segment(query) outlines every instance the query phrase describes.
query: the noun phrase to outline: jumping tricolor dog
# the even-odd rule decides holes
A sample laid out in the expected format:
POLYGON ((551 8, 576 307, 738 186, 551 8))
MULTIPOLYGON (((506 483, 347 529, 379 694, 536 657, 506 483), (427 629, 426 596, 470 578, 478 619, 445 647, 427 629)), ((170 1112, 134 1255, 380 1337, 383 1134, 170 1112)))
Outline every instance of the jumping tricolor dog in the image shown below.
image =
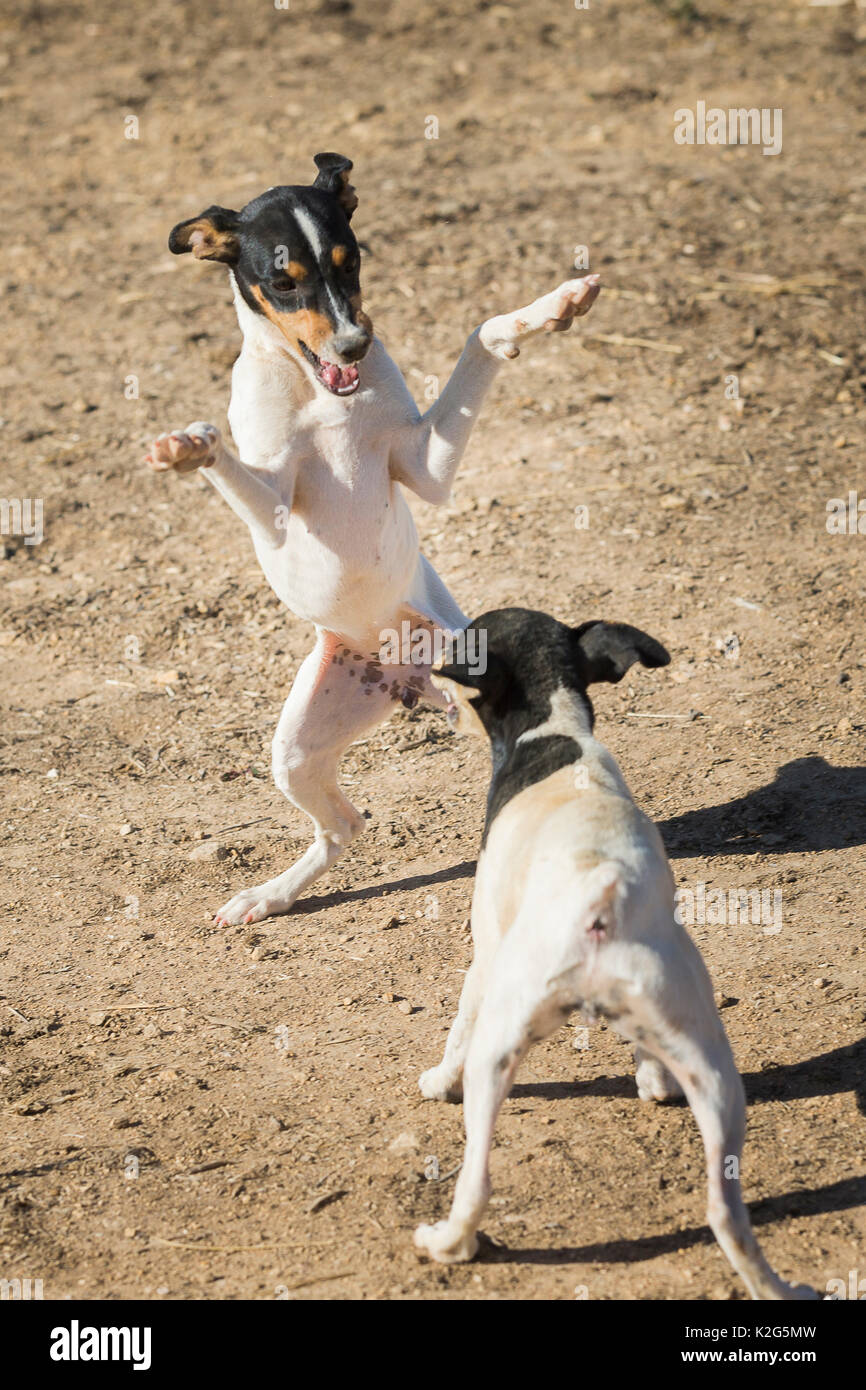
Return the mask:
POLYGON ((314 841, 300 860, 275 878, 238 893, 217 914, 216 921, 234 925, 289 911, 299 894, 329 867, 366 823, 337 786, 338 765, 348 746, 385 719, 400 702, 410 707, 422 697, 442 706, 425 665, 391 663, 381 655, 382 631, 400 632, 405 622, 426 632, 463 629, 467 619, 423 554, 403 487, 431 503, 444 503, 486 392, 503 360, 517 357, 524 342, 542 331, 561 331, 589 310, 599 291, 598 275, 570 280, 523 309, 489 319, 473 332, 443 392, 423 416, 361 307, 360 250, 349 222, 358 200, 348 178, 352 161, 327 152, 314 157, 319 173, 312 186, 274 186, 238 212, 214 206, 174 227, 169 249, 227 265, 244 342, 233 372, 229 423, 241 457, 228 450, 215 426, 202 423, 157 438, 145 460, 155 471, 201 469, 248 528, 262 569, 274 592, 294 614, 316 625, 317 643, 297 674, 273 739, 272 769, 277 787, 314 822, 314 841))
POLYGON ((708 1171, 708 1220, 718 1242, 754 1298, 781 1299, 815 1297, 810 1288, 785 1284, 770 1268, 754 1237, 740 1191, 739 1164, 745 1129, 744 1093, 701 955, 675 916, 673 879, 658 830, 633 801, 614 758, 593 735, 594 715, 587 689, 593 682, 619 682, 634 663, 660 668, 670 660, 664 646, 635 627, 592 620, 571 628, 542 613, 514 608, 487 613, 470 625, 486 634, 487 667, 482 675, 447 654, 432 678, 448 701, 449 715, 455 726, 488 735, 493 767, 471 913, 474 954, 441 1065, 422 1074, 420 1088, 427 1099, 463 1100, 467 1146, 448 1219, 416 1229, 417 1248, 442 1263, 470 1260, 477 1251, 476 1230, 489 1197, 488 1157, 498 1112, 529 1046, 547 1037, 575 1010, 604 1019, 634 1045, 640 1099, 664 1100, 685 1093, 702 1135, 708 1171))

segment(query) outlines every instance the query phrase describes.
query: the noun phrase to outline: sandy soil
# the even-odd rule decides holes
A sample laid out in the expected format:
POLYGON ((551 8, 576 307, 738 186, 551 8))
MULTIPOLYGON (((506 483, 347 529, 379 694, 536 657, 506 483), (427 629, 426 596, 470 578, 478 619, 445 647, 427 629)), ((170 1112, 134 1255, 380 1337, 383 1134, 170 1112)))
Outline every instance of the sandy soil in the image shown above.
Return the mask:
POLYGON ((138 462, 152 434, 200 417, 223 421, 238 336, 223 272, 167 253, 168 228, 213 202, 237 206, 271 184, 310 179, 314 151, 335 148, 355 159, 367 307, 420 400, 428 376, 444 380, 470 328, 573 275, 575 246, 587 246, 606 287, 591 316, 569 334, 535 344, 500 375, 446 511, 417 506, 425 548, 469 612, 518 601, 576 621, 597 615, 637 622, 669 645, 673 667, 598 693, 598 725, 642 805, 659 820, 682 886, 782 892, 781 926, 696 923, 751 1102, 744 1186, 768 1256, 785 1276, 818 1285, 866 1267, 864 944, 866 535, 827 533, 827 502, 862 487, 866 425, 863 275, 866 10, 785 3, 481 3, 245 3, 4 6, 0 82, 6 129, 2 364, 3 496, 44 501, 44 541, 2 536, 2 835, 0 1276, 43 1278, 45 1297, 262 1298, 741 1298, 743 1293, 705 1227, 703 1158, 689 1111, 638 1102, 627 1048, 606 1030, 564 1031, 531 1054, 499 1123, 481 1262, 447 1271, 416 1260, 412 1227, 446 1211, 462 1149, 461 1110, 421 1102, 416 1076, 437 1059, 470 956, 465 928, 487 777, 485 757, 431 712, 404 713, 348 754, 344 777, 370 828, 292 915, 250 928, 214 930, 210 914, 237 888, 285 867, 306 843, 307 827, 269 782, 268 737, 311 634, 266 589, 245 534, 205 482, 152 477, 138 462), (676 145, 673 112, 696 103, 784 109, 784 151, 676 145), (189 859, 197 844, 216 842, 211 860, 189 859))

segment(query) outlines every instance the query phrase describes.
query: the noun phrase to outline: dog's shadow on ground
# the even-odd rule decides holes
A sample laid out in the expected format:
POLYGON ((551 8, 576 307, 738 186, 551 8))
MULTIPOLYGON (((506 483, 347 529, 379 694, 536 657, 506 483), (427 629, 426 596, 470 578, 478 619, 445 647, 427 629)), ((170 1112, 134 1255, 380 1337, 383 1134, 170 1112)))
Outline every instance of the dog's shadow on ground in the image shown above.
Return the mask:
MULTIPOLYGON (((860 1113, 866 1116, 866 1037, 855 1043, 801 1062, 774 1066, 760 1072, 744 1073, 743 1078, 748 1102, 788 1101, 849 1091, 854 1091, 860 1113)), ((494 1262, 542 1264, 564 1264, 594 1262, 634 1263, 715 1241, 708 1225, 655 1235, 575 1247, 513 1249, 486 1244, 484 1258, 494 1262)), ((820 1188, 807 1188, 761 1199, 749 1205, 751 1220, 756 1227, 792 1217, 834 1212, 866 1205, 866 1176, 857 1175, 820 1188)), ((513 1086, 511 1095, 518 1098, 577 1099, 587 1096, 612 1096, 636 1098, 636 1088, 633 1076, 617 1076, 584 1082, 524 1083, 513 1086)))
MULTIPOLYGON (((748 1104, 777 1100, 786 1101, 853 1091, 860 1113, 866 1116, 866 1037, 858 1041, 801 1062, 775 1065, 758 1072, 742 1073, 748 1104)), ((509 1094, 514 1098, 579 1099, 590 1096, 637 1098, 636 1084, 633 1075, 598 1077, 586 1081, 516 1083, 509 1094)))
POLYGON ((476 867, 476 860, 462 862, 427 874, 420 874, 357 889, 339 891, 326 895, 307 897, 296 903, 292 909, 292 915, 311 913, 353 902, 381 898, 392 893, 416 890, 459 879, 473 878, 476 867))
MULTIPOLYGON (((789 762, 780 768, 773 782, 730 802, 686 812, 658 823, 668 852, 675 858, 758 852, 781 853, 838 849, 866 843, 866 767, 834 767, 817 755, 789 762)), ((430 873, 415 875, 353 889, 304 898, 293 907, 293 914, 305 915, 341 905, 429 887, 474 876, 476 861, 468 860, 430 873)))
MULTIPOLYGON (((704 1225, 642 1237, 601 1242, 579 1246, 540 1248, 511 1248, 486 1241, 483 1248, 483 1261, 492 1263, 558 1265, 593 1263, 637 1263, 697 1246, 714 1244, 715 1238, 708 1225, 704 1225)), ((757 1227, 793 1217, 848 1210, 866 1204, 866 1177, 857 1175, 820 1188, 807 1188, 770 1197, 748 1204, 751 1222, 757 1227)))
POLYGON ((790 761, 779 769, 773 782, 732 801, 687 812, 658 823, 667 851, 675 858, 756 852, 781 853, 835 849, 866 843, 866 767, 834 767, 817 755, 790 761))

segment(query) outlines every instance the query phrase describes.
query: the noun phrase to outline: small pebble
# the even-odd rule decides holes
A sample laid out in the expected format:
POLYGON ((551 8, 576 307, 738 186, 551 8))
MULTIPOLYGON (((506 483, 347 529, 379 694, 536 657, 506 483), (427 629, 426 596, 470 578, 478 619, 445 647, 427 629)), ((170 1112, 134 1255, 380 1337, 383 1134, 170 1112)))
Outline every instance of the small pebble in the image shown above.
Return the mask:
POLYGON ((228 857, 228 852, 224 845, 214 840, 206 840, 195 846, 188 854, 188 859, 194 861, 221 861, 228 857))

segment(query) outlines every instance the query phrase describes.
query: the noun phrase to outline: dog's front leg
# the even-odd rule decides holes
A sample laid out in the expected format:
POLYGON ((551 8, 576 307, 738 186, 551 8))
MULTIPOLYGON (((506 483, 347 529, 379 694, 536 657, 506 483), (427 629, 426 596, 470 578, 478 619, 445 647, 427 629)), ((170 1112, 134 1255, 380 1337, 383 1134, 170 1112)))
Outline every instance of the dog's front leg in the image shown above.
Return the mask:
POLYGON ((465 1153, 449 1216, 436 1224, 419 1226, 414 1233, 414 1244, 418 1250, 442 1264, 471 1261, 478 1249, 477 1228, 489 1199, 489 1156, 498 1112, 510 1090, 520 1061, 530 1046, 533 1004, 525 1015, 515 1011, 513 979, 504 968, 501 953, 493 964, 490 991, 482 1002, 469 1047, 464 1082, 465 1153))
POLYGON ((457 468, 486 394, 503 359, 518 357, 522 342, 542 331, 562 331, 569 328, 574 318, 588 312, 599 292, 599 275, 569 281, 525 308, 489 319, 471 335, 445 389, 428 411, 397 431, 390 450, 391 475, 429 502, 440 503, 447 501, 457 468))
POLYGON ((206 475, 241 520, 257 535, 277 546, 285 538, 285 529, 279 525, 280 509, 291 507, 291 497, 285 494, 283 472, 280 476, 282 490, 279 494, 271 483, 269 474, 245 464, 224 444, 219 430, 215 426, 197 421, 185 430, 163 434, 155 440, 144 460, 155 472, 171 471, 187 473, 199 468, 206 468, 206 475))
POLYGON ((419 1079, 419 1088, 426 1099, 458 1102, 463 1096, 463 1069, 482 998, 489 962, 482 956, 475 959, 465 977, 457 1014, 449 1031, 444 1056, 439 1065, 424 1072, 419 1079))

